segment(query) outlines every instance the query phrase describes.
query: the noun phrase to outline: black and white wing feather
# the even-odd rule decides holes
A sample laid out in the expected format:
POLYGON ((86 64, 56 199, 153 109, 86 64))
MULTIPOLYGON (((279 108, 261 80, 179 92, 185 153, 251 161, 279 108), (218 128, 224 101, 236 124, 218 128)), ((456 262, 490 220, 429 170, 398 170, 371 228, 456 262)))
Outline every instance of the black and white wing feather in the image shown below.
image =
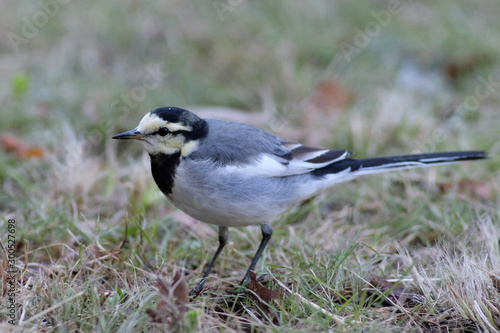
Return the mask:
POLYGON ((346 150, 327 150, 303 146, 299 144, 281 140, 275 144, 281 145, 278 150, 281 154, 276 154, 268 152, 263 152, 255 156, 252 161, 246 164, 237 164, 225 166, 227 171, 239 172, 248 176, 284 177, 308 173, 317 169, 320 169, 332 164, 350 157, 352 153, 346 150), (287 153, 283 154, 284 149, 287 153))

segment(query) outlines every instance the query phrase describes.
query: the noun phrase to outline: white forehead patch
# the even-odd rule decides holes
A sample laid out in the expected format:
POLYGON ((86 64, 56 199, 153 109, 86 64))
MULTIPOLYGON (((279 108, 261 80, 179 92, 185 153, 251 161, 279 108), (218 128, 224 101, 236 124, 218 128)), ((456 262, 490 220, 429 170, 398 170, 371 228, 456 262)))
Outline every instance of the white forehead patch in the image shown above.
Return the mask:
POLYGON ((152 113, 147 113, 142 119, 139 124, 137 128, 137 129, 140 133, 147 134, 157 131, 160 127, 164 127, 166 123, 166 122, 156 115, 150 114, 152 113))
POLYGON ((181 124, 177 123, 171 123, 164 120, 155 114, 147 113, 142 119, 139 124, 137 128, 138 131, 144 134, 148 134, 151 133, 156 132, 159 128, 164 127, 168 128, 171 132, 182 130, 187 131, 192 131, 192 126, 185 126, 181 124))

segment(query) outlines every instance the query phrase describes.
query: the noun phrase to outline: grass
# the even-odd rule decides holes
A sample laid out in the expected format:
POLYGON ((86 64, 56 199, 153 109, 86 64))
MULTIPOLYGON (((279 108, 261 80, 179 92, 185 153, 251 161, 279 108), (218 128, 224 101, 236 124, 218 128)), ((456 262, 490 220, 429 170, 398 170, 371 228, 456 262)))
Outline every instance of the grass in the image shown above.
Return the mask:
POLYGON ((225 292, 241 279, 261 237, 259 228, 230 229, 230 240, 207 283, 211 291, 189 302, 188 309, 175 328, 189 332, 277 332, 330 331, 396 332, 495 331, 500 328, 500 240, 498 182, 500 178, 498 92, 500 44, 498 8, 493 0, 472 5, 464 1, 405 2, 381 25, 374 14, 389 9, 387 2, 330 3, 213 1, 202 4, 176 1, 139 4, 128 1, 99 3, 60 2, 48 9, 35 2, 1 3, 2 13, 0 51, 3 78, 0 85, 2 147, 0 154, 2 253, 2 294, 8 295, 8 220, 15 219, 16 327, 9 326, 8 297, 0 298, 1 331, 88 332, 168 331, 169 325, 154 323, 145 311, 156 307, 160 297, 155 282, 158 275, 170 282, 175 271, 183 268, 188 286, 193 288, 216 247, 216 230, 177 211, 158 191, 150 174, 148 160, 138 145, 113 143, 110 136, 133 127, 147 111, 162 106, 195 107, 204 114, 223 106, 238 110, 229 117, 252 116, 252 122, 288 139, 306 144, 350 149, 359 157, 448 150, 485 149, 490 155, 490 160, 362 178, 340 186, 293 209, 273 224, 275 234, 257 267, 258 275, 267 274, 267 286, 280 292, 280 297, 270 302, 268 311, 249 296, 232 297, 225 292), (375 33, 356 44, 371 25, 375 33), (351 56, 345 54, 346 45, 360 49, 351 56))

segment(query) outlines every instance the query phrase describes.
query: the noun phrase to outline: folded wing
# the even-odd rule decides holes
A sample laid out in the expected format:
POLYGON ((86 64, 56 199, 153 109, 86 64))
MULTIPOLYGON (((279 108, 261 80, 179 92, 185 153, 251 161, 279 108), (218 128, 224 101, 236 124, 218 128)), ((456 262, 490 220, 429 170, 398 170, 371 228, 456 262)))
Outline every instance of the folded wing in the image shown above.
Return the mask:
POLYGON ((262 153, 256 156, 253 163, 241 165, 228 165, 224 168, 229 172, 238 172, 250 176, 284 177, 289 176, 307 173, 334 163, 348 158, 353 154, 346 150, 328 150, 309 147, 281 140, 279 150, 281 154, 262 153), (285 148, 288 154, 282 153, 285 148))

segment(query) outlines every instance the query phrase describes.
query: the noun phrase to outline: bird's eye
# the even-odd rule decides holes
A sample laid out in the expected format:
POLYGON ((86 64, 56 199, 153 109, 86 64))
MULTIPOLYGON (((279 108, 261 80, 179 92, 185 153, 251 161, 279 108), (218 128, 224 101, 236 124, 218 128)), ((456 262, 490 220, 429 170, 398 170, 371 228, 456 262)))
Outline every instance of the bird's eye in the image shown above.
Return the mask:
POLYGON ((167 129, 169 128, 163 127, 162 127, 158 129, 158 134, 161 136, 165 136, 171 132, 167 129))

